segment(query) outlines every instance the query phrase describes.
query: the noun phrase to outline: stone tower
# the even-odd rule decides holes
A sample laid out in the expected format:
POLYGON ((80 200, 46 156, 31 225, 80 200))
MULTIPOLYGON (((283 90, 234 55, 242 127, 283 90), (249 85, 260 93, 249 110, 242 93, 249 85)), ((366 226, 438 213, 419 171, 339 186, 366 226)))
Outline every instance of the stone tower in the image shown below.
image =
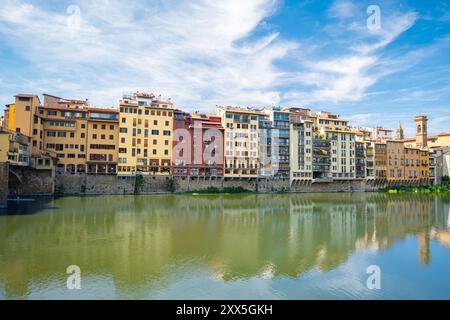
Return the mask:
POLYGON ((396 132, 396 138, 400 140, 403 140, 404 138, 404 132, 401 125, 400 121, 399 120, 396 132))
POLYGON ((418 147, 423 148, 427 147, 427 121, 428 121, 427 117, 423 115, 418 115, 420 116, 416 116, 415 120, 416 124, 416 146, 418 147))

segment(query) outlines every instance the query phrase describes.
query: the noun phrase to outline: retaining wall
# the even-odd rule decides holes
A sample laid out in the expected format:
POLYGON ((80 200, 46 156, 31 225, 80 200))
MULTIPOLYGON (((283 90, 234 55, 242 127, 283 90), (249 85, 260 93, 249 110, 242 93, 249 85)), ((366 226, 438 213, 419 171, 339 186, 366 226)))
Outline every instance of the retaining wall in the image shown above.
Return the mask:
POLYGON ((7 208, 8 190, 8 185, 9 165, 6 163, 0 163, 0 208, 7 208))
POLYGON ((192 192, 205 189, 209 187, 214 187, 220 190, 232 187, 236 188, 239 187, 255 192, 265 193, 284 192, 355 192, 376 191, 379 187, 368 184, 364 181, 321 182, 298 184, 290 186, 289 178, 270 179, 266 178, 252 179, 211 178, 197 177, 144 176, 140 178, 96 175, 76 175, 56 174, 56 192, 60 194, 84 194, 88 195, 107 194, 135 194, 175 193, 192 192))

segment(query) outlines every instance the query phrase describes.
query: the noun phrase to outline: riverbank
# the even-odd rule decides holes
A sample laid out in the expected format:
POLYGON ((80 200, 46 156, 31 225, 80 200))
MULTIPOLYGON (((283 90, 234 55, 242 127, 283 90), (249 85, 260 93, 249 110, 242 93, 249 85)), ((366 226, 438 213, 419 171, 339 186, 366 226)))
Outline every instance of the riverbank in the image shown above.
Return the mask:
POLYGON ((449 193, 450 191, 450 185, 441 185, 439 186, 419 186, 413 187, 397 186, 379 189, 380 192, 391 193, 389 194, 402 193, 406 193, 410 192, 417 193, 449 193))

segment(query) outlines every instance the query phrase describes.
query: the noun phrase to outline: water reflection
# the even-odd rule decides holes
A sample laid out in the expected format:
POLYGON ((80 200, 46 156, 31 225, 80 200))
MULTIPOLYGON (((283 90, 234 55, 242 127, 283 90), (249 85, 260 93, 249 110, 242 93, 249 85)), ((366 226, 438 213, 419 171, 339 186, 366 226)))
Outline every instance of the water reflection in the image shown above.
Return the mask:
POLYGON ((0 290, 5 298, 25 298, 37 293, 39 297, 52 297, 52 285, 64 290, 67 265, 78 264, 84 276, 98 284, 97 293, 104 295, 112 290, 117 298, 143 298, 162 291, 179 277, 194 275, 200 270, 209 270, 217 281, 225 282, 249 279, 256 276, 271 280, 282 277, 297 278, 309 270, 330 271, 345 263, 354 252, 362 249, 377 252, 390 247, 395 242, 412 235, 418 238, 417 261, 425 266, 430 263, 430 239, 449 246, 450 198, 446 196, 363 194, 313 194, 307 195, 171 196, 112 196, 77 198, 62 198, 39 204, 43 209, 32 215, 26 215, 28 208, 19 209, 21 215, 0 216, 0 290))

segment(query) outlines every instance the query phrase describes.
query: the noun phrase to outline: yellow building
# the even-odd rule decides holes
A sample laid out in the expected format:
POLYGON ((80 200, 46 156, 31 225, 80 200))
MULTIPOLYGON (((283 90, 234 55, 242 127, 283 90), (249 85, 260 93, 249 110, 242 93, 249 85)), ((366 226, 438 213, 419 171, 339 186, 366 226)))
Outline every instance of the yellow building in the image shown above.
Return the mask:
POLYGON ((15 96, 15 103, 6 106, 5 115, 8 123, 7 128, 12 131, 23 134, 31 139, 31 152, 33 156, 40 156, 43 145, 43 124, 39 108, 41 104, 39 97, 37 95, 23 94, 19 94, 15 96))
POLYGON ((224 148, 225 152, 224 156, 225 166, 225 177, 258 177, 259 171, 259 145, 258 141, 259 137, 259 117, 265 114, 260 112, 246 108, 230 107, 224 107, 218 106, 216 112, 222 119, 222 125, 225 129, 224 148))
POLYGON ((41 108, 41 115, 44 120, 44 149, 49 152, 54 152, 58 159, 57 172, 70 174, 79 173, 100 174, 113 174, 117 172, 118 152, 118 138, 119 126, 117 109, 95 108, 89 105, 88 101, 66 99, 44 94, 44 104, 41 108))
POLYGON ((150 93, 144 93, 136 92, 132 94, 126 94, 120 102, 120 117, 119 121, 120 125, 119 140, 119 158, 118 175, 148 174, 159 175, 171 175, 172 146, 173 124, 173 103, 170 101, 164 101, 150 93))
POLYGON ((29 166, 30 162, 30 149, 29 138, 19 133, 14 132, 1 128, 0 129, 0 163, 10 163, 11 165, 22 166, 29 166))

